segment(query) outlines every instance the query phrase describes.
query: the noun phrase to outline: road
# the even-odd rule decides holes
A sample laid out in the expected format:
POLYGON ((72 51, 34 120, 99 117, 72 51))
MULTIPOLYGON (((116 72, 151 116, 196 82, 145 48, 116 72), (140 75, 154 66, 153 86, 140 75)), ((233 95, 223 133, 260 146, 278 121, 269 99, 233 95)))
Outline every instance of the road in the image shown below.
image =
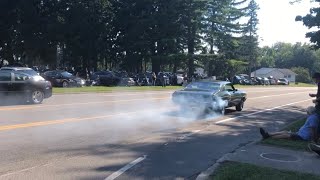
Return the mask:
POLYGON ((189 114, 180 113, 179 109, 172 104, 170 98, 172 91, 151 92, 132 92, 89 94, 55 95, 40 105, 22 105, 0 106, 0 179, 89 179, 174 179, 178 178, 193 179, 202 171, 206 169, 222 156, 248 143, 261 139, 257 127, 264 127, 270 130, 277 130, 289 123, 305 116, 305 108, 312 104, 307 93, 316 92, 315 88, 271 87, 244 88, 248 95, 243 112, 235 112, 232 107, 224 116, 216 117, 195 117, 189 114))

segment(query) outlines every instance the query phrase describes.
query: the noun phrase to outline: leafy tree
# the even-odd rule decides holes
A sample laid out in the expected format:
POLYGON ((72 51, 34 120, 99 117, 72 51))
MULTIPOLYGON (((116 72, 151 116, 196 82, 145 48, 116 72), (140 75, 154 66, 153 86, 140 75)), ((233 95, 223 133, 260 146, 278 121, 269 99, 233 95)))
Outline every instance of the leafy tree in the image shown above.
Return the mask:
POLYGON ((257 66, 258 47, 258 43, 257 26, 259 21, 257 17, 257 12, 259 9, 259 7, 255 0, 251 0, 248 6, 248 10, 247 15, 249 19, 248 20, 248 21, 243 28, 244 35, 242 36, 241 41, 241 49, 245 57, 249 63, 248 74, 251 74, 252 69, 253 71, 253 66, 257 66))
POLYGON ((309 83, 311 82, 311 77, 308 69, 307 68, 299 67, 295 67, 291 69, 291 70, 297 74, 296 78, 296 82, 309 83))
MULTIPOLYGON (((304 25, 310 29, 312 28, 316 28, 319 29, 320 15, 320 9, 319 7, 315 7, 310 9, 310 13, 304 16, 299 15, 299 16, 296 17, 296 21, 302 21, 304 25)), ((320 32, 319 30, 317 31, 313 31, 306 33, 306 37, 309 38, 312 43, 314 43, 313 47, 317 49, 319 49, 320 47, 320 32)), ((320 0, 313 0, 316 2, 320 2, 320 0)))

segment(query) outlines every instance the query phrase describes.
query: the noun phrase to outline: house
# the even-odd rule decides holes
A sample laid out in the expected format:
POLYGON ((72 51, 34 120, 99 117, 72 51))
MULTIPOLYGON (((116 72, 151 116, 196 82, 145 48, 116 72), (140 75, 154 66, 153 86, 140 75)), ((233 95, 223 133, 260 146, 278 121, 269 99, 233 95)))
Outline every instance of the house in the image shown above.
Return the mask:
POLYGON ((272 68, 261 68, 251 73, 251 77, 269 77, 271 76, 275 78, 276 79, 282 78, 286 78, 289 82, 295 82, 297 74, 292 71, 288 69, 272 68))

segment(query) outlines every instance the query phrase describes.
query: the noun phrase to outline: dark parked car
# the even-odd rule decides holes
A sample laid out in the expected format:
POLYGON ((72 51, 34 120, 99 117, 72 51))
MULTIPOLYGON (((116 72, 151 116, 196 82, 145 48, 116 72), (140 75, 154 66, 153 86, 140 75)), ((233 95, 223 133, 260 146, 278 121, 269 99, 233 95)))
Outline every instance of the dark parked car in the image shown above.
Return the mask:
POLYGON ((119 85, 120 81, 121 83, 121 78, 115 75, 113 72, 109 71, 99 71, 92 74, 91 79, 93 81, 93 85, 102 86, 114 86, 119 85))
POLYGON ((86 82, 84 79, 77 77, 66 71, 60 70, 55 70, 53 71, 48 71, 44 73, 43 74, 42 76, 47 80, 51 82, 54 87, 80 87, 85 86, 86 82))
POLYGON ((52 88, 51 83, 47 81, 42 77, 38 75, 31 75, 23 72, 17 71, 0 70, 0 96, 1 100, 3 100, 13 98, 17 98, 14 100, 21 100, 35 104, 37 104, 42 103, 45 98, 48 98, 52 96, 52 88))
POLYGON ((214 111, 219 113, 224 114, 226 108, 230 107, 235 106, 237 111, 241 111, 247 98, 247 94, 245 92, 235 89, 232 83, 225 81, 198 81, 188 84, 183 90, 175 91, 172 96, 172 99, 174 103, 179 105, 183 108, 188 108, 186 109, 193 108, 198 109, 201 111, 214 111))
POLYGON ((135 77, 136 84, 139 86, 147 86, 152 84, 152 79, 151 79, 146 75, 148 74, 137 74, 135 77))
POLYGON ((237 75, 233 77, 232 82, 234 84, 248 85, 252 85, 252 84, 251 80, 248 79, 251 79, 247 76, 237 75))

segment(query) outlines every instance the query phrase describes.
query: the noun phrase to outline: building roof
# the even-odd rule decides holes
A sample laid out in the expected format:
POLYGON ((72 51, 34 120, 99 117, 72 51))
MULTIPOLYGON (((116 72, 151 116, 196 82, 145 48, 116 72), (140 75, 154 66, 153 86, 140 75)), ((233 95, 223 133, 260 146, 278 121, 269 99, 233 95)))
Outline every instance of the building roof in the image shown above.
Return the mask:
POLYGON ((259 69, 251 73, 262 74, 267 74, 273 71, 280 71, 282 74, 287 75, 298 75, 289 69, 272 68, 262 68, 260 69, 259 69))
POLYGON ((289 69, 278 69, 279 71, 286 75, 298 75, 289 69))

